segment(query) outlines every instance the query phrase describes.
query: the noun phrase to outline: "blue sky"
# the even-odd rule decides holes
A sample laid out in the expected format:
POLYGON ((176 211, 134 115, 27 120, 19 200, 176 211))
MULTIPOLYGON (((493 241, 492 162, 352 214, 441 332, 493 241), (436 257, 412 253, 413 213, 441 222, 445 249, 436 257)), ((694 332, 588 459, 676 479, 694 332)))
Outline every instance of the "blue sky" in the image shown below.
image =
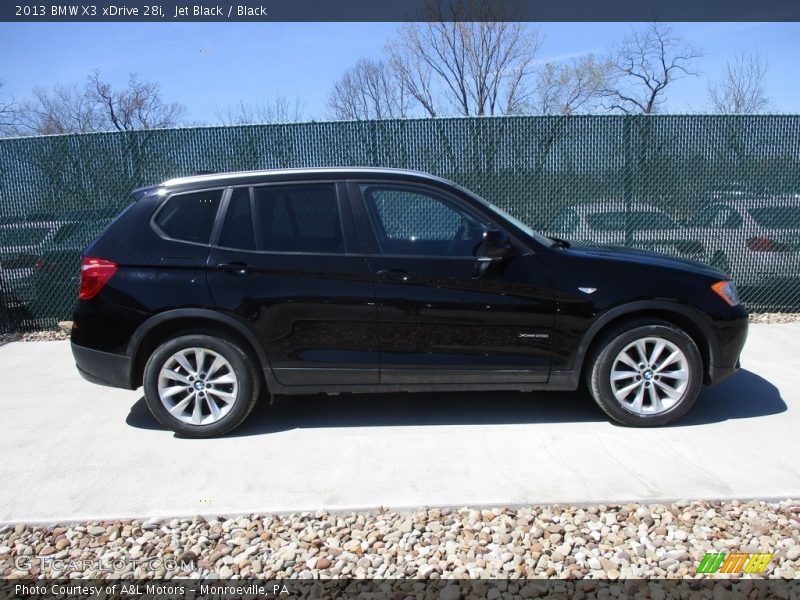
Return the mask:
MULTIPOLYGON (((24 97, 33 86, 84 81, 87 74, 97 67, 110 82, 123 85, 132 71, 144 79, 160 82, 166 99, 183 103, 188 108, 190 121, 213 122, 216 110, 241 99, 250 104, 282 94, 293 99, 297 93, 305 103, 304 115, 311 120, 329 117, 325 102, 334 80, 360 57, 380 57, 383 46, 397 29, 396 23, 116 23, 108 24, 2 23, 0 27, 0 94, 24 97)), ((800 113, 800 77, 796 74, 800 52, 800 23, 686 23, 675 26, 688 40, 702 48, 705 57, 700 62, 701 77, 684 79, 674 85, 667 97, 667 111, 674 113, 702 111, 706 105, 707 80, 719 76, 728 58, 740 51, 759 51, 770 63, 766 85, 776 113, 800 113)), ((636 24, 602 23, 546 23, 537 25, 544 35, 541 60, 564 60, 580 54, 603 52, 611 43, 624 37, 636 24)))

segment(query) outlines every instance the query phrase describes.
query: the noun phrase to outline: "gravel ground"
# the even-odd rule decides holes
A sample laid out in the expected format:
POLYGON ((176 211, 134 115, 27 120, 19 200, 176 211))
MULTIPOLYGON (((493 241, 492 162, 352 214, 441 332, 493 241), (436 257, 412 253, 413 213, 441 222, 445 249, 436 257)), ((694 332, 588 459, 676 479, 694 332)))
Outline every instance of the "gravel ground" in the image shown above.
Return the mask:
POLYGON ((14 578, 41 575, 49 577, 208 577, 381 578, 496 577, 500 578, 543 577, 566 578, 692 577, 705 552, 771 552, 775 555, 762 576, 788 579, 800 577, 800 503, 788 500, 781 503, 692 501, 648 505, 546 506, 481 510, 422 509, 416 512, 309 513, 210 519, 200 517, 166 520, 121 520, 49 526, 7 525, 0 527, 0 577, 14 578))
POLYGON ((773 324, 788 323, 800 321, 800 313, 754 313, 749 315, 749 323, 768 323, 773 324))

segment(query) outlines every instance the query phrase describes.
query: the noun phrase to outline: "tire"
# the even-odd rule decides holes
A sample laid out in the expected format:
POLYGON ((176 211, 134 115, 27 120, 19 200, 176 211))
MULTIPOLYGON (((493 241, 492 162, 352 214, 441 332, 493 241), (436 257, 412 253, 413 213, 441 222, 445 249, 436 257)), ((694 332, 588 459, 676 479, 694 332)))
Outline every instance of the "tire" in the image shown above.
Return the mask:
POLYGON ((614 420, 625 425, 637 427, 649 427, 663 425, 679 419, 691 408, 698 396, 703 378, 701 356, 692 338, 679 328, 669 322, 652 319, 641 319, 616 327, 600 339, 587 365, 587 383, 592 396, 603 411, 614 420), (642 360, 640 349, 644 349, 646 360, 642 360))
POLYGON ((232 431, 244 421, 253 408, 259 395, 261 382, 255 361, 241 348, 224 338, 207 335, 193 334, 171 339, 157 348, 147 361, 144 372, 144 392, 147 405, 154 418, 165 427, 182 436, 196 438, 219 436, 232 431), (197 370, 198 362, 202 368, 197 370))

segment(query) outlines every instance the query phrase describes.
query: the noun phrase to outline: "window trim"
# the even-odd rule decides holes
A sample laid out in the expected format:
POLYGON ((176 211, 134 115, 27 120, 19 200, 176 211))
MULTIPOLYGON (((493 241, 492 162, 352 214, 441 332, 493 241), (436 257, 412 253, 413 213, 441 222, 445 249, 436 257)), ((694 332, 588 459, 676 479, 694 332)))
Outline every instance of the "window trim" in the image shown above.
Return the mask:
POLYGON ((218 214, 218 220, 220 224, 218 235, 212 238, 211 248, 234 252, 240 252, 252 254, 304 256, 363 256, 358 252, 350 252, 354 242, 349 239, 344 225, 345 211, 350 209, 339 185, 342 181, 334 179, 314 180, 298 180, 235 185, 229 187, 223 212, 218 214), (306 185, 332 185, 336 194, 339 225, 344 245, 344 252, 331 253, 327 252, 292 251, 263 250, 259 218, 259 213, 256 209, 255 188, 281 186, 304 186, 306 185), (245 188, 249 189, 251 209, 255 231, 257 248, 252 250, 222 246, 219 242, 229 206, 229 201, 234 189, 245 188))
POLYGON ((167 194, 153 214, 150 219, 150 225, 153 231, 161 238, 168 241, 203 247, 211 247, 213 241, 218 232, 221 211, 223 207, 227 208, 227 203, 230 192, 230 188, 223 186, 213 186, 213 187, 179 191, 167 194), (217 209, 211 229, 208 242, 198 242, 171 237, 158 225, 156 221, 159 215, 171 199, 176 196, 208 192, 220 190, 221 194, 217 209))
MULTIPOLYGON (((218 243, 224 229, 228 211, 235 189, 245 188, 248 186, 231 186, 226 188, 224 199, 224 206, 221 207, 221 211, 215 224, 210 245, 212 247, 220 247, 218 243)), ((253 212, 253 193, 251 188, 249 191, 249 199, 251 214, 253 218, 252 223, 254 239, 254 243, 258 246, 258 238, 260 234, 256 228, 255 216, 253 212)))

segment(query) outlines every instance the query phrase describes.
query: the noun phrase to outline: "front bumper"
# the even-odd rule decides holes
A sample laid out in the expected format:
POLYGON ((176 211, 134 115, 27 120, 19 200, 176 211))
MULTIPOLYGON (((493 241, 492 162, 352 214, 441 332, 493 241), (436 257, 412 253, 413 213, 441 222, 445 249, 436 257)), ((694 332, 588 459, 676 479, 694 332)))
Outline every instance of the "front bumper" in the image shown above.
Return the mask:
POLYGON ((715 323, 715 329, 717 344, 716 352, 712 351, 711 359, 705 383, 710 384, 717 384, 735 374, 740 367, 740 357, 747 338, 749 326, 747 314, 740 305, 735 309, 737 313, 727 320, 720 320, 715 323))
POLYGON ((96 384, 127 389, 135 389, 131 383, 131 360, 127 356, 114 354, 91 349, 71 343, 72 352, 79 372, 84 379, 96 384))
POLYGON ((735 365, 731 367, 710 367, 708 375, 708 384, 717 384, 727 379, 738 371, 740 367, 740 363, 738 360, 735 365))

